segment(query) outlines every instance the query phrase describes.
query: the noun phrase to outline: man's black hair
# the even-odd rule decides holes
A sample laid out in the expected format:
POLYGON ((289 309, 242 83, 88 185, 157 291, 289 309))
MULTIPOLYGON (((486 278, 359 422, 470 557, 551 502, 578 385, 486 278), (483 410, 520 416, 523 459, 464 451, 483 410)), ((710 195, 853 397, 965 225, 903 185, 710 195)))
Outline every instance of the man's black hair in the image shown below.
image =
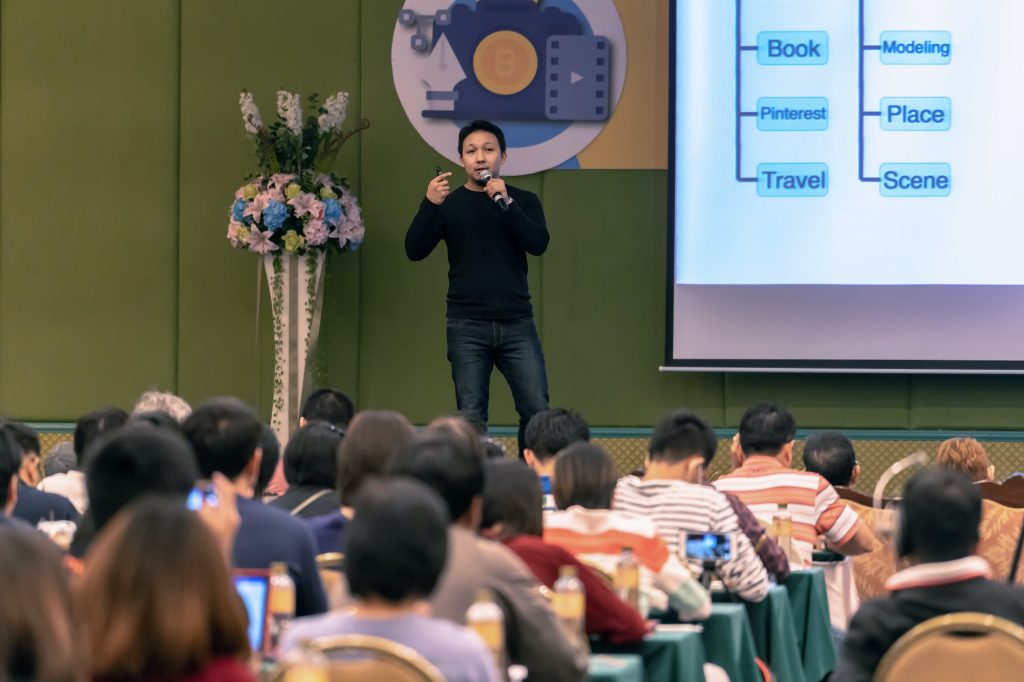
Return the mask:
POLYGON ((821 431, 809 435, 804 443, 803 456, 804 466, 807 471, 818 473, 834 486, 849 486, 854 468, 857 463, 853 443, 839 431, 821 431))
POLYGON ((981 519, 981 495, 978 488, 962 472, 933 466, 915 474, 906 485, 900 510, 900 523, 897 550, 900 557, 914 556, 921 563, 944 562, 970 556, 979 541, 979 527, 981 519))
POLYGON ((392 464, 390 474, 400 476, 406 476, 419 480, 440 495, 447 505, 450 518, 455 521, 463 517, 469 509, 474 498, 482 494, 484 486, 483 460, 463 440, 444 434, 428 434, 417 438, 399 453, 392 464))
POLYGON ((742 416, 739 427, 740 445, 745 455, 762 454, 772 456, 777 455, 786 444, 795 438, 796 424, 794 417, 786 408, 771 403, 761 403, 749 407, 742 416))
POLYGON ((5 428, 0 433, 0 515, 4 514, 3 509, 9 501, 8 496, 11 480, 18 475, 21 465, 22 457, 21 450, 11 437, 7 433, 5 428))
POLYGON ((342 431, 337 427, 324 422, 310 422, 293 434, 285 447, 283 468, 286 480, 292 486, 317 486, 333 489, 336 483, 337 473, 337 450, 342 441, 342 431))
POLYGON ((182 426, 175 418, 165 411, 159 410, 148 411, 135 413, 129 417, 129 424, 139 424, 148 425, 159 428, 164 428, 172 430, 179 434, 182 434, 182 426))
POLYGON ((101 436, 125 425, 129 418, 129 414, 124 410, 113 406, 109 406, 87 413, 79 418, 74 431, 73 442, 79 468, 84 468, 86 464, 87 454, 92 444, 101 436))
POLYGON ((457 149, 460 156, 462 155, 464 140, 472 133, 478 131, 484 131, 493 134, 497 139, 500 151, 502 154, 506 153, 506 143, 504 134, 500 127, 489 121, 477 119, 471 122, 460 129, 458 139, 458 145, 457 149))
POLYGON ((362 598, 375 597, 391 603, 398 603, 410 598, 427 598, 434 591, 447 558, 447 528, 449 520, 443 502, 433 490, 419 482, 406 479, 389 479, 373 478, 361 487, 359 498, 359 510, 346 530, 346 550, 344 569, 351 593, 362 598))
POLYGON ((23 455, 30 453, 40 455, 40 440, 37 432, 30 427, 24 424, 16 422, 8 422, 0 421, 0 429, 6 432, 18 447, 23 455))
POLYGON ((590 429, 583 417, 577 412, 562 408, 554 408, 539 412, 529 419, 524 434, 524 445, 531 450, 539 460, 544 461, 549 459, 566 447, 576 442, 590 440, 590 429))
POLYGON ((280 444, 274 431, 267 423, 261 423, 261 434, 259 443, 262 453, 259 472, 254 489, 254 498, 259 498, 263 496, 275 472, 281 456, 280 444))
POLYGON ((486 529, 500 523, 503 531, 502 537, 512 537, 522 534, 543 536, 542 495, 539 480, 535 472, 519 460, 502 458, 485 461, 485 481, 483 497, 481 528, 486 529))
POLYGON ((300 414, 307 422, 318 421, 323 421, 343 429, 347 427, 354 414, 354 406, 352 400, 346 395, 340 391, 324 387, 313 392, 305 399, 301 408, 300 414))
POLYGON ((706 466, 711 463, 717 449, 718 439, 713 429, 703 418, 691 410, 683 408, 674 411, 661 418, 654 427, 648 449, 650 460, 671 463, 677 463, 697 455, 702 457, 706 466))
POLYGON ((159 494, 180 497, 182 503, 200 475, 189 443, 179 434, 171 430, 140 424, 132 424, 103 436, 91 447, 86 475, 86 486, 89 502, 88 512, 98 532, 121 509, 134 500, 149 494, 159 494))
POLYGON ((184 434, 194 450, 201 475, 205 478, 211 477, 214 472, 219 472, 231 479, 238 477, 252 458, 260 440, 262 424, 251 408, 235 398, 218 398, 202 404, 187 418, 183 425, 184 434))

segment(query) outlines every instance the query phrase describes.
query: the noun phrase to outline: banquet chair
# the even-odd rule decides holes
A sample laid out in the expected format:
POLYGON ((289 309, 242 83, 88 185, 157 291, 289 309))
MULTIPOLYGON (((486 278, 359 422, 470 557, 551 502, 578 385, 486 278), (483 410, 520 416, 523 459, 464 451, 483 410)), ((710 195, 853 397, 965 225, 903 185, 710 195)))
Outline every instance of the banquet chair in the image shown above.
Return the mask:
POLYGON ((987 682, 1008 682, 1020 679, 1020 672, 1024 667, 1024 628, 1012 622, 989 614, 962 612, 936 617, 919 624, 901 637, 882 658, 874 678, 875 682, 913 682, 917 680, 959 680, 978 679, 987 682))
MULTIPOLYGON (((884 587, 885 581, 898 570, 898 562, 895 549, 894 539, 878 532, 879 527, 884 525, 884 515, 892 513, 874 507, 870 496, 842 486, 836 486, 835 489, 839 496, 875 534, 880 544, 871 552, 853 557, 854 577, 859 597, 861 601, 887 594, 884 587)), ((882 504, 896 506, 899 502, 898 498, 885 498, 882 504)))
POLYGON ((323 673, 315 677, 333 682, 378 682, 384 680, 391 682, 445 682, 445 678, 433 664, 413 649, 384 638, 371 636, 350 634, 316 638, 303 643, 303 649, 319 656, 321 662, 317 664, 304 663, 284 672, 281 682, 290 682, 289 673, 294 672, 293 680, 306 679, 311 667, 323 673))

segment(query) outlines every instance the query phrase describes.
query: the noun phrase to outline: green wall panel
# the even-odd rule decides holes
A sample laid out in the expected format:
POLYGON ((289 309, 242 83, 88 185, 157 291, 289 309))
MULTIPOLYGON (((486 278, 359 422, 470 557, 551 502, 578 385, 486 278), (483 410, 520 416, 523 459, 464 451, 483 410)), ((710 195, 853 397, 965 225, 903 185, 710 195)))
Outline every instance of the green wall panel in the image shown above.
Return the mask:
POLYGON ((22 418, 69 419, 105 403, 130 406, 141 391, 152 386, 175 389, 176 306, 178 4, 171 0, 95 0, 77 3, 60 0, 5 0, 0 7, 0 349, 0 410, 22 418))

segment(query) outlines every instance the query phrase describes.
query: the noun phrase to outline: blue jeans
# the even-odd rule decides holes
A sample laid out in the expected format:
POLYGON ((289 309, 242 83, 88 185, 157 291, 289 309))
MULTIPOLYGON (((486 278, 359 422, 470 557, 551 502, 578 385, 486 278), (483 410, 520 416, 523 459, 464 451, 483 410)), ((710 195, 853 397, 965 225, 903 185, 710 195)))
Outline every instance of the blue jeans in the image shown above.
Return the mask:
POLYGON ((447 354, 451 365, 458 411, 485 424, 488 419, 489 387, 492 370, 496 366, 509 384, 516 409, 520 417, 518 436, 520 456, 523 448, 523 436, 526 424, 533 415, 548 408, 548 389, 545 364, 539 338, 532 318, 494 321, 457 318, 446 318, 447 354))

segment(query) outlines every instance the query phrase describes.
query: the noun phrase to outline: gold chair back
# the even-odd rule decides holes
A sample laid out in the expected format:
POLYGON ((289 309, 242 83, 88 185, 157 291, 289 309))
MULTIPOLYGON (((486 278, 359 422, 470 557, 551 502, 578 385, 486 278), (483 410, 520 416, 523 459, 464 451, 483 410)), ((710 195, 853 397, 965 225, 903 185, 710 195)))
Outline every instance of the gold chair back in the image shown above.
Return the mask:
POLYGON ((1007 620, 987 614, 966 612, 943 615, 921 623, 898 640, 883 657, 874 678, 875 682, 906 682, 940 680, 962 680, 979 679, 988 682, 1010 682, 1019 680, 1024 666, 1024 628, 1007 620))
POLYGON ((887 593, 884 587, 885 581, 899 569, 893 538, 883 537, 874 530, 889 520, 883 517, 891 512, 873 507, 869 498, 861 493, 837 486, 836 491, 845 504, 856 512, 861 521, 874 531, 879 545, 871 552, 853 557, 854 577, 859 597, 861 601, 880 596, 887 593))
MULTIPOLYGON (((387 639, 364 635, 339 635, 317 638, 305 643, 305 649, 319 652, 326 658, 327 678, 332 682, 381 682, 445 682, 445 678, 433 664, 415 650, 387 639)), ((284 679, 288 682, 287 673, 284 679)))

